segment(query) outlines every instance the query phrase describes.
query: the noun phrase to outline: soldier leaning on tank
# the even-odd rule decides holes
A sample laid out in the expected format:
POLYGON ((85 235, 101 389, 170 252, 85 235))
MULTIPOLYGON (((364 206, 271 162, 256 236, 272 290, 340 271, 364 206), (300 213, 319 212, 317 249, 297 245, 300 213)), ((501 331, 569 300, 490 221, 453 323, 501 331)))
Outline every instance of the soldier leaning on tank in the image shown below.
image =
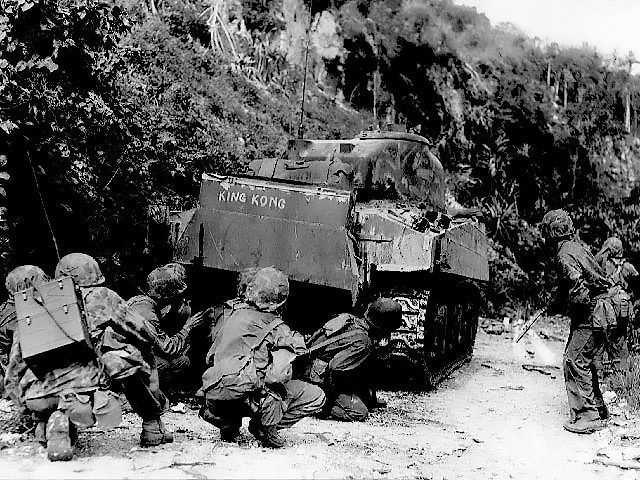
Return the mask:
POLYGON ((148 295, 139 295, 132 298, 127 302, 130 308, 147 320, 152 329, 154 340, 153 351, 163 390, 186 386, 191 374, 189 370, 191 363, 188 353, 190 342, 190 335, 193 330, 208 321, 207 315, 201 314, 191 316, 191 310, 185 299, 185 293, 187 289, 184 268, 177 264, 167 264, 152 271, 147 278, 148 295))
POLYGON ((97 262, 90 256, 78 252, 62 257, 56 268, 56 278, 71 276, 78 287, 82 298, 89 333, 97 355, 95 361, 86 361, 50 371, 42 378, 36 377, 22 359, 18 335, 14 335, 10 362, 6 378, 7 389, 11 391, 16 402, 37 413, 43 421, 48 418, 45 440, 50 458, 54 460, 69 460, 73 454, 74 423, 81 425, 90 425, 94 417, 87 405, 97 408, 106 406, 96 404, 95 393, 104 382, 102 375, 106 375, 110 384, 121 387, 133 409, 143 419, 140 441, 141 446, 152 446, 173 442, 173 435, 166 430, 160 418, 168 403, 165 397, 159 389, 158 376, 151 353, 153 338, 149 327, 144 319, 130 310, 123 299, 110 289, 101 286, 105 281, 97 262))
POLYGON ((366 419, 371 409, 387 406, 382 402, 378 401, 375 387, 373 362, 375 358, 375 345, 382 339, 387 337, 402 324, 402 308, 400 304, 390 299, 381 298, 371 303, 368 307, 363 318, 347 314, 342 314, 326 323, 323 327, 313 334, 307 343, 309 349, 320 348, 311 354, 311 362, 306 370, 305 379, 322 387, 326 393, 327 399, 324 412, 327 417, 344 421, 362 421, 366 419))
POLYGON ((269 267, 258 271, 249 282, 244 296, 225 320, 217 332, 208 357, 210 366, 203 376, 203 388, 206 405, 199 414, 202 418, 220 429, 221 440, 234 441, 238 435, 242 417, 250 416, 249 431, 266 447, 279 448, 285 444, 278 432, 279 429, 290 427, 303 417, 313 415, 321 410, 325 400, 324 392, 318 387, 300 380, 292 380, 292 363, 295 355, 306 351, 302 336, 292 331, 282 320, 279 313, 288 299, 289 285, 287 277, 277 269, 269 267))
POLYGON ((604 317, 603 300, 611 286, 603 270, 594 257, 578 239, 570 216, 563 210, 552 210, 545 215, 541 223, 542 233, 548 246, 553 250, 558 271, 557 301, 550 306, 551 312, 566 313, 571 320, 570 331, 563 359, 564 375, 571 419, 563 424, 565 429, 575 433, 592 433, 603 428, 608 414, 601 392, 598 377, 598 363, 605 346, 605 335, 608 319, 604 317))

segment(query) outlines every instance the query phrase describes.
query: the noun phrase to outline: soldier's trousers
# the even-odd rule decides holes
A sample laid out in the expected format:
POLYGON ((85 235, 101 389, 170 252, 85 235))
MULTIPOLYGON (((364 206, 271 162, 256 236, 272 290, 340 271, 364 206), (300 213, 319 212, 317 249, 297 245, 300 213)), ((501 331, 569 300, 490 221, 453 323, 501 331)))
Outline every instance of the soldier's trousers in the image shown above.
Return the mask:
POLYGON ((565 383, 570 411, 571 419, 575 420, 581 417, 598 418, 598 408, 604 405, 598 378, 598 363, 603 353, 605 338, 604 333, 600 330, 584 327, 579 327, 571 330, 564 353, 563 364, 565 383))
POLYGON ((264 388, 249 395, 246 399, 227 401, 215 400, 207 398, 206 404, 209 411, 213 416, 212 421, 220 428, 239 428, 243 417, 250 417, 264 426, 275 426, 279 428, 286 428, 292 426, 304 417, 313 415, 321 410, 325 402, 325 395, 321 388, 306 382, 298 380, 292 380, 281 386, 282 391, 278 392, 268 388, 264 388))
POLYGON ((178 358, 168 359, 156 355, 155 360, 159 374, 161 389, 169 389, 178 388, 186 385, 190 379, 190 370, 191 362, 188 356, 184 355, 179 356, 178 358))
POLYGON ((134 374, 117 381, 119 382, 130 405, 133 411, 145 421, 158 419, 165 412, 168 407, 168 401, 166 397, 160 389, 159 385, 158 370, 154 367, 149 376, 140 372, 134 374))

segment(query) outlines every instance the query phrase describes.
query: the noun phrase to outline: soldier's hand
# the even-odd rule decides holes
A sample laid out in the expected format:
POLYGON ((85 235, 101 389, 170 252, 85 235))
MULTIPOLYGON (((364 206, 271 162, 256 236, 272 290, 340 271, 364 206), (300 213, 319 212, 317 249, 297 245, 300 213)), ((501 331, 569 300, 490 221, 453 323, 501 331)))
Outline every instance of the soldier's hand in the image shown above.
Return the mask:
POLYGON ((188 321, 191 329, 197 328, 210 322, 210 315, 212 311, 212 307, 205 310, 197 313, 190 317, 188 321))

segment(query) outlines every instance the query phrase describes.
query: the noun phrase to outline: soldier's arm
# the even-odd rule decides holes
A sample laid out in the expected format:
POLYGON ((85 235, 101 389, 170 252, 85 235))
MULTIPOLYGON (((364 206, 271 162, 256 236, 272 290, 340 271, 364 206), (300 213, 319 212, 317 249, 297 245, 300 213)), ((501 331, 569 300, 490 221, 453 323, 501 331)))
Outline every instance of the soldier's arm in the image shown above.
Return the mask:
POLYGON ((137 304, 139 305, 131 305, 129 314, 142 317, 149 337, 149 341, 163 354, 169 358, 179 357, 185 349, 187 340, 190 330, 190 324, 188 321, 182 329, 173 336, 168 335, 160 326, 160 320, 151 305, 137 304))
POLYGON ((567 283, 568 287, 568 299, 570 303, 582 305, 590 305, 591 301, 590 294, 586 279, 584 278, 582 265, 571 255, 564 255, 559 257, 559 261, 562 275, 567 283))

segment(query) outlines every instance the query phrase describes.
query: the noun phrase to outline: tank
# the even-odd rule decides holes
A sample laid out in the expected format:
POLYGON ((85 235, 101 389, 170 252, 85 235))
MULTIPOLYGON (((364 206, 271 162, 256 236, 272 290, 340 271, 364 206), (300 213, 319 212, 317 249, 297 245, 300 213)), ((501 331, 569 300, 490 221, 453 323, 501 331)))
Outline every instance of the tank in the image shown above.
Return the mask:
POLYGON ((361 315, 368 302, 379 296, 393 297, 403 305, 404 326, 393 335, 385 351, 386 365, 396 372, 392 377, 415 386, 434 386, 471 357, 478 323, 479 282, 488 280, 487 244, 484 226, 474 218, 448 214, 445 199, 445 172, 423 136, 397 132, 365 132, 350 140, 291 140, 285 158, 252 161, 247 175, 203 175, 197 208, 171 214, 171 240, 175 261, 192 266, 195 301, 209 302, 233 296, 234 275, 248 267, 276 266, 288 275, 292 284, 286 315, 291 325, 303 332, 312 332, 333 315, 346 311, 361 315))

